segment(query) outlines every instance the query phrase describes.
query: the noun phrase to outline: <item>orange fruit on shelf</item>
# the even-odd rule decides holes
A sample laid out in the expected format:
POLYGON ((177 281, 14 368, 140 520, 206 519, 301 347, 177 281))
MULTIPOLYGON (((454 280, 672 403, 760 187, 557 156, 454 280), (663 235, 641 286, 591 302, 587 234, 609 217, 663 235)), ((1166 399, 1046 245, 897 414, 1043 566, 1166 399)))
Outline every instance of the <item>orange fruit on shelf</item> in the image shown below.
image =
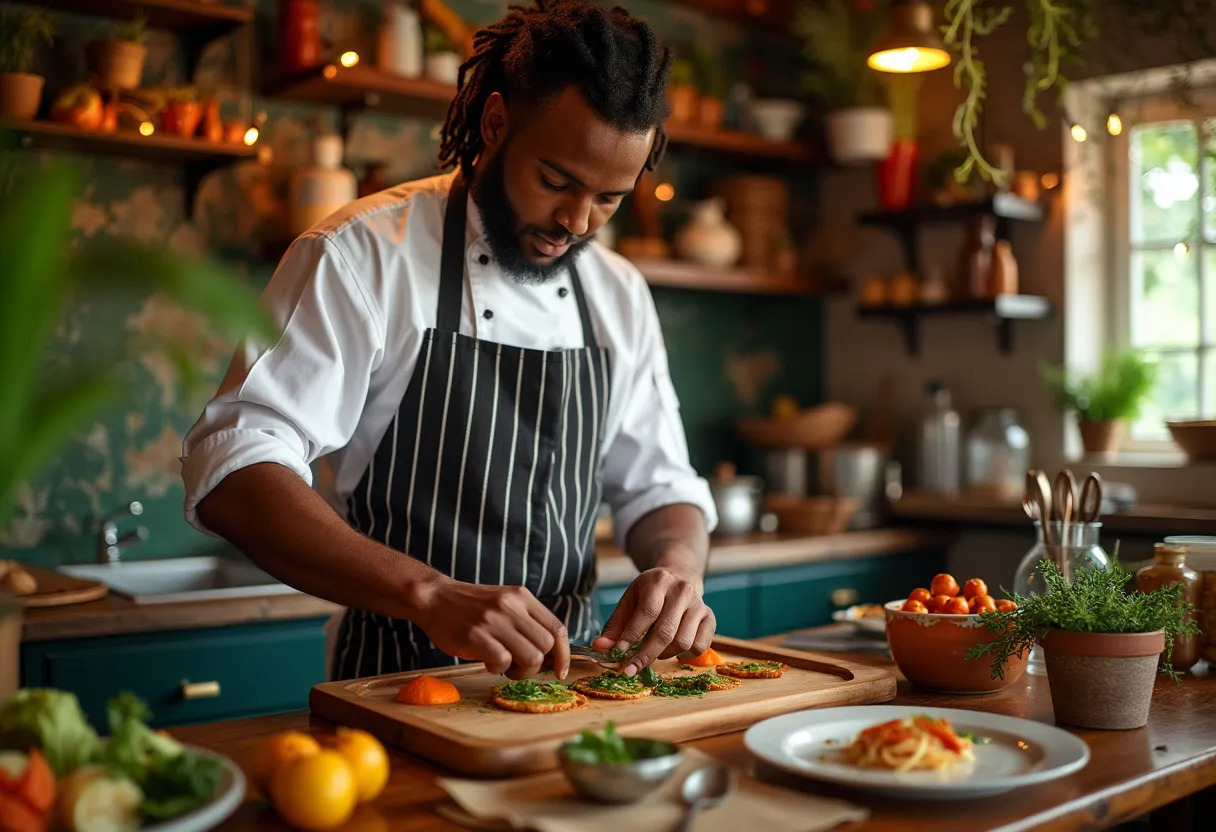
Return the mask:
POLYGON ((320 744, 309 734, 293 730, 278 733, 266 739, 256 748, 252 758, 249 772, 251 780, 263 794, 268 795, 272 777, 275 771, 283 764, 298 757, 314 754, 321 750, 320 744))
POLYGON ((326 832, 342 825, 351 817, 357 804, 358 788, 352 767, 345 757, 337 751, 323 749, 315 753, 297 757, 280 764, 273 773, 270 789, 273 803, 280 816, 291 825, 309 832, 326 832))
POLYGON ((359 803, 366 803, 378 797, 385 788, 390 770, 388 755, 384 747, 376 737, 364 730, 339 727, 329 746, 346 758, 352 769, 357 786, 359 803))

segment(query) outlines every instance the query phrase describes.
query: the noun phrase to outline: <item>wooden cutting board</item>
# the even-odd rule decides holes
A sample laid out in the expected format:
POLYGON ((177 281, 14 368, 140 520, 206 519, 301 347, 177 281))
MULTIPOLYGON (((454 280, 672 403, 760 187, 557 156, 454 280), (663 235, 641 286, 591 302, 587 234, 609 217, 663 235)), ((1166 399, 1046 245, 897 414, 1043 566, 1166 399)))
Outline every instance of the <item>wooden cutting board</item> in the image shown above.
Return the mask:
POLYGON ((37 589, 31 594, 15 596, 13 600, 27 608, 46 607, 80 603, 96 600, 105 597, 108 593, 108 586, 98 581, 78 578, 55 571, 27 564, 21 564, 22 568, 33 576, 37 582, 37 589))
MULTIPOLYGON (((412 706, 393 701, 400 686, 421 671, 318 684, 310 692, 310 710, 318 716, 338 724, 368 730, 386 743, 468 775, 502 777, 557 768, 557 746, 587 728, 599 728, 612 719, 623 734, 679 742, 737 731, 768 717, 806 708, 886 702, 895 696, 897 682, 890 672, 825 655, 790 650, 719 636, 713 646, 725 660, 780 660, 791 667, 780 679, 743 680, 742 687, 688 698, 651 697, 628 701, 590 699, 583 708, 551 714, 528 714, 503 711, 490 704, 490 689, 508 679, 487 672, 482 664, 465 664, 428 672, 455 685, 463 695, 460 702, 447 706, 412 706)), ((598 674, 602 669, 588 661, 574 660, 567 681, 598 674)), ((664 674, 680 672, 674 659, 655 662, 655 670, 664 674)), ((552 681, 551 673, 536 676, 538 681, 552 681)))

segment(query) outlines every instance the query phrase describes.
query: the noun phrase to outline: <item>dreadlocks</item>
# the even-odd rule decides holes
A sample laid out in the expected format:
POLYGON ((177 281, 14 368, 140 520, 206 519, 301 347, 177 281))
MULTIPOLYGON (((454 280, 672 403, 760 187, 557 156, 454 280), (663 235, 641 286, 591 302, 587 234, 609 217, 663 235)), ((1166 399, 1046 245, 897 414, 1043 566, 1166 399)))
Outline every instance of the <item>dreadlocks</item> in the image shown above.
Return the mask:
POLYGON ((441 169, 458 165, 465 176, 471 177, 473 164, 482 150, 481 117, 489 95, 497 90, 509 105, 536 106, 561 93, 567 87, 575 84, 596 113, 611 125, 625 131, 643 131, 656 127, 656 137, 645 167, 652 171, 661 159, 668 143, 661 123, 666 114, 666 91, 671 52, 660 44, 649 25, 616 6, 610 10, 583 0, 535 0, 535 7, 512 6, 504 19, 475 33, 473 54, 460 68, 457 93, 451 104, 443 127, 439 158, 441 169))

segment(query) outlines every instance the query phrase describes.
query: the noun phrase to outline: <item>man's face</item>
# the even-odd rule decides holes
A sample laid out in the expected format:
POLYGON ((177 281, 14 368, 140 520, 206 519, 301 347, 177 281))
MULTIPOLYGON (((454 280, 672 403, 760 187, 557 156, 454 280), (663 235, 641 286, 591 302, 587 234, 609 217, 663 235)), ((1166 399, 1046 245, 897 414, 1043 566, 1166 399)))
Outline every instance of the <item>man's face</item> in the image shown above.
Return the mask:
POLYGON ((655 131, 623 132, 603 122, 573 86, 550 102, 511 122, 500 96, 492 96, 482 120, 486 145, 473 188, 495 259, 506 272, 521 282, 543 282, 553 277, 573 260, 631 192, 648 157, 655 131))

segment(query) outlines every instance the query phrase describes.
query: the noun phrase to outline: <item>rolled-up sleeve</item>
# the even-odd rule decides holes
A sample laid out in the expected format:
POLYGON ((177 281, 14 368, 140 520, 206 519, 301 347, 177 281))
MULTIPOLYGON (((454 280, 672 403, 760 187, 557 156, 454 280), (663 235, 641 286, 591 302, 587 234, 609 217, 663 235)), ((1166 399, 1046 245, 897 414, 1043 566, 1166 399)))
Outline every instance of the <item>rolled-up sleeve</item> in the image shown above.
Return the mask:
POLYGON ((296 240, 278 267, 262 297, 282 334, 272 346, 244 343, 237 351, 221 387, 184 439, 181 460, 185 491, 184 510, 187 521, 202 532, 215 536, 199 522, 197 504, 233 471, 258 463, 270 462, 284 465, 312 485, 311 462, 347 444, 357 426, 374 369, 382 354, 383 330, 363 288, 340 252, 322 235, 306 235, 296 240))
POLYGON ((629 532, 637 521, 655 509, 674 504, 692 504, 701 510, 710 532, 717 526, 717 514, 708 484, 691 466, 677 395, 671 380, 659 319, 648 289, 639 276, 640 287, 634 309, 639 318, 639 334, 633 371, 625 382, 620 428, 610 439, 604 453, 603 474, 604 496, 613 511, 615 540, 623 550, 629 532))

